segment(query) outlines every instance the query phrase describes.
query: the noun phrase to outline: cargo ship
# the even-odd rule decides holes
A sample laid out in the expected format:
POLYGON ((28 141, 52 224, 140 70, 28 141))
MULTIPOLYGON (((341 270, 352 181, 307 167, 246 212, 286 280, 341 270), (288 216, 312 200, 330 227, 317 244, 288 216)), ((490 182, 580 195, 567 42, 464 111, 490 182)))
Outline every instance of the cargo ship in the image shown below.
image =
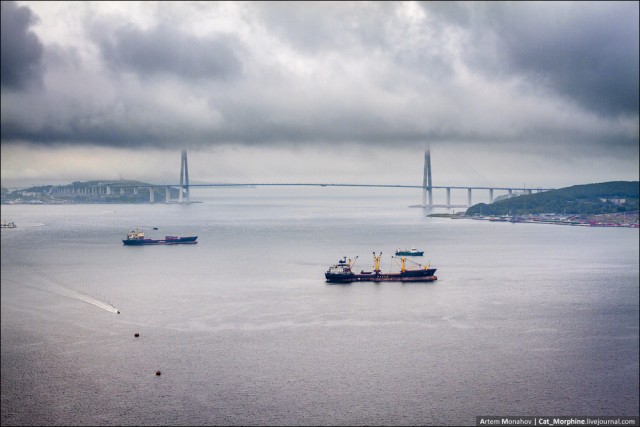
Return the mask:
POLYGON ((380 269, 380 259, 382 254, 381 251, 377 257, 374 251, 374 266, 373 271, 362 271, 359 273, 353 273, 352 267, 357 257, 353 261, 347 260, 345 256, 335 264, 329 267, 325 274, 326 282, 333 283, 347 283, 363 281, 374 282, 398 281, 405 282, 431 282, 437 280, 437 276, 435 276, 436 268, 432 268, 415 263, 403 257, 400 258, 400 272, 395 272, 383 273, 380 269), (405 267, 407 261, 417 265, 418 268, 409 269, 405 267))
POLYGON ((167 236, 163 239, 153 239, 145 238, 144 232, 137 229, 127 233, 127 239, 123 240, 124 245, 132 246, 153 245, 165 245, 188 244, 196 244, 197 236, 182 237, 174 236, 167 236))

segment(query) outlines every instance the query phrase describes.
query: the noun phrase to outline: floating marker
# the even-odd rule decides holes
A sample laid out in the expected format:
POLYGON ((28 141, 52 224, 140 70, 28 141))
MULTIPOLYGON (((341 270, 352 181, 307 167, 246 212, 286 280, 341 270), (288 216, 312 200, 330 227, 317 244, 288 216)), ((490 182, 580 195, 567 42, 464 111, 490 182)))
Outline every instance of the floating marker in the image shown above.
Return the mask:
POLYGON ((160 376, 161 374, 162 373, 158 370, 157 372, 156 370, 156 376, 160 376))
POLYGON ((135 337, 139 337, 139 333, 135 333, 134 336, 135 337))

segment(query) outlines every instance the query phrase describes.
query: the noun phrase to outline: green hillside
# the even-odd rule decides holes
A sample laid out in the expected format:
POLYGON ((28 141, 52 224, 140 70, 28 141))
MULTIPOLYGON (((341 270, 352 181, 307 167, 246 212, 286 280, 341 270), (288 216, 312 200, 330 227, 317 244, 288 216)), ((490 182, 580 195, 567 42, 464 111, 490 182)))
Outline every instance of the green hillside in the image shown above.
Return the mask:
POLYGON ((478 214, 483 215, 518 215, 547 213, 570 214, 599 214, 620 212, 637 211, 638 207, 640 183, 636 181, 613 181, 613 182, 579 185, 538 193, 528 194, 510 198, 489 204, 482 203, 471 206, 466 212, 467 216, 478 214))

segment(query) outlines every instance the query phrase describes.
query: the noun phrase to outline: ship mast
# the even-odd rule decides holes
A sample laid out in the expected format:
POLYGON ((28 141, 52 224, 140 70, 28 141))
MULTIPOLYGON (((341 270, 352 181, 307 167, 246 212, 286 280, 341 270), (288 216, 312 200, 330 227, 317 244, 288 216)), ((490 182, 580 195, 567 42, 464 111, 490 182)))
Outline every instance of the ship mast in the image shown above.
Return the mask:
POLYGON ((378 257, 377 255, 376 257, 375 252, 373 252, 374 260, 374 271, 377 275, 380 271, 380 258, 382 254, 381 251, 378 257))
POLYGON ((405 263, 406 258, 404 257, 402 257, 401 260, 401 271, 403 274, 406 270, 405 263))

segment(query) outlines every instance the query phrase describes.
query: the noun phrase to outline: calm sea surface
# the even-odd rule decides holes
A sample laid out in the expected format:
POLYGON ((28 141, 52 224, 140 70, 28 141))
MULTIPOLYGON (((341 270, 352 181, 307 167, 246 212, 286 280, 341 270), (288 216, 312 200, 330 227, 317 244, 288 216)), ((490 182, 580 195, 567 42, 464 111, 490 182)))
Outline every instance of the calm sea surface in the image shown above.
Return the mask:
POLYGON ((473 425, 477 415, 584 415, 639 416, 639 230, 500 223, 429 218, 423 209, 407 207, 421 202, 419 190, 314 188, 246 188, 191 191, 196 204, 33 206, 2 206, 2 221, 13 220, 19 228, 1 230, 1 425, 193 425, 197 424, 268 425, 473 425), (382 270, 395 269, 389 256, 398 246, 426 250, 419 262, 437 267, 438 282, 431 283, 356 283, 349 285, 326 285, 323 278, 326 268, 343 256, 357 258, 355 270, 372 268, 372 251, 383 251, 382 270), (151 237, 198 235, 198 245, 125 247, 121 240, 137 225, 151 237))

